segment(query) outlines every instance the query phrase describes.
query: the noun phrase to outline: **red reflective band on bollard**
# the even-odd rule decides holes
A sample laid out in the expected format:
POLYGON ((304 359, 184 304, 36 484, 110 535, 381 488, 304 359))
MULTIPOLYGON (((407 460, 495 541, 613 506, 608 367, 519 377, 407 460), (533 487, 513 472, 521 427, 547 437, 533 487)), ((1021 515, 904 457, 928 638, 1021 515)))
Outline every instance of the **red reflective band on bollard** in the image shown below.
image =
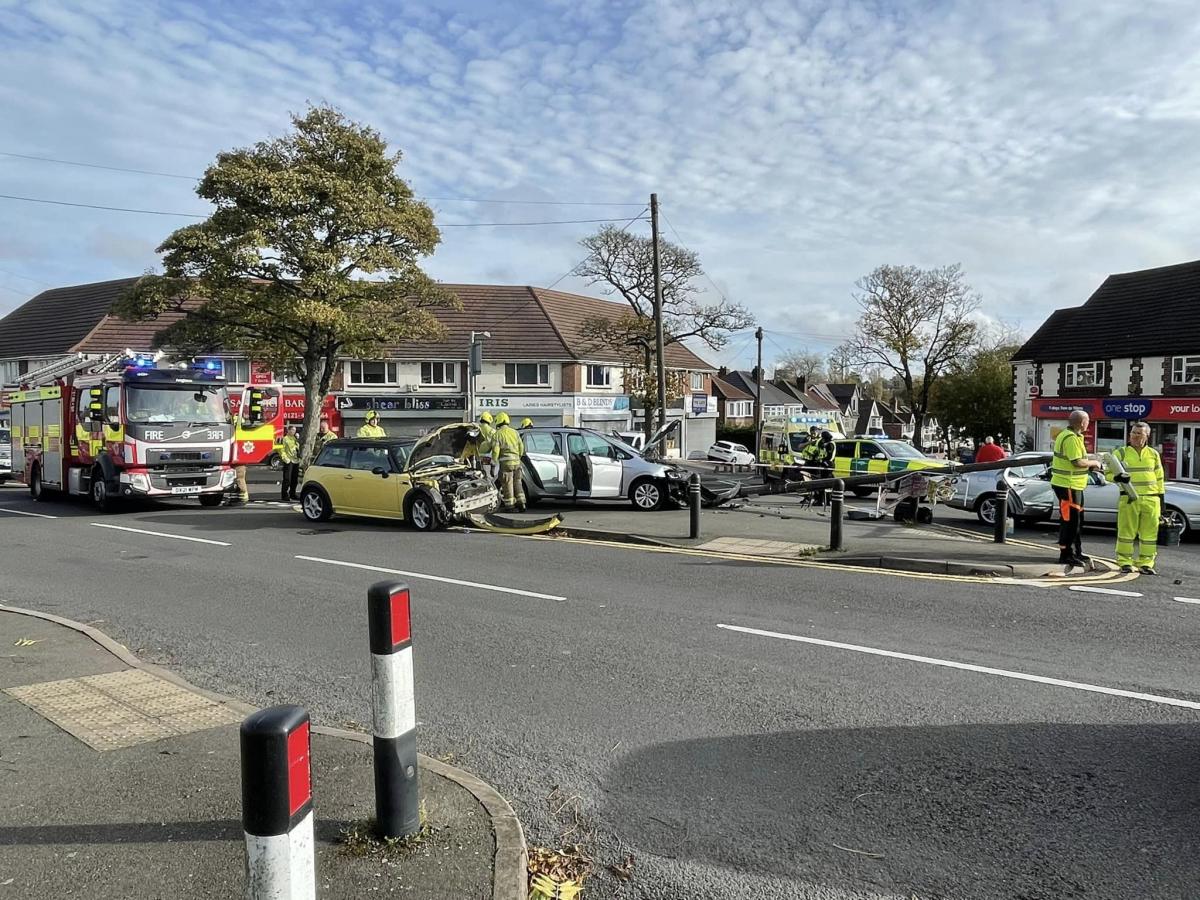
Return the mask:
POLYGON ((410 609, 410 592, 406 589, 392 595, 390 599, 391 641, 393 646, 409 642, 411 638, 410 609))
POLYGON ((306 720, 300 727, 290 733, 287 738, 289 806, 289 815, 294 816, 311 798, 310 724, 306 720))

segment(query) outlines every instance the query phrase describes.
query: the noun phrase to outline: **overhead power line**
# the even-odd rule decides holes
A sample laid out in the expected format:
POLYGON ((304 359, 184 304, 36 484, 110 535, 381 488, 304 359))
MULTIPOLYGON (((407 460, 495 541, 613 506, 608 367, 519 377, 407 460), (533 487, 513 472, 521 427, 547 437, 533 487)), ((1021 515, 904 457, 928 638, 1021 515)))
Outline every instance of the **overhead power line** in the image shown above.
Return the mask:
POLYGON ((7 274, 7 275, 49 288, 55 287, 52 285, 40 280, 28 277, 12 271, 0 268, 0 273, 7 274))
MULTIPOLYGON (((441 228, 448 227, 498 227, 579 224, 608 223, 621 221, 621 219, 606 218, 606 219, 565 220, 543 221, 507 222, 473 223, 437 223, 437 227, 441 228)), ((640 219, 640 215, 634 217, 630 222, 640 219)))
POLYGON ((5 285, 0 285, 0 289, 6 290, 11 292, 17 295, 22 297, 27 296, 27 292, 20 291, 14 288, 9 287, 5 285))
POLYGON ((0 198, 19 201, 80 208, 167 216, 184 217, 200 219, 207 218, 203 215, 174 212, 129 208, 61 201, 4 194, 0 194, 0 198))
MULTIPOLYGON (((644 204, 631 202, 560 200, 451 197, 417 197, 416 199, 426 202, 456 202, 486 204, 544 205, 549 206, 600 206, 634 208, 644 204)), ((183 180, 200 181, 199 177, 195 176, 123 167, 0 151, 1 156, 55 164, 170 178, 183 180)))
MULTIPOLYGON (((590 254, 582 259, 565 272, 547 287, 547 289, 552 289, 571 274, 584 262, 589 258, 590 254)), ((618 231, 618 233, 626 231, 635 221, 644 220, 643 216, 648 210, 648 206, 643 206, 642 210, 624 224, 618 231)))

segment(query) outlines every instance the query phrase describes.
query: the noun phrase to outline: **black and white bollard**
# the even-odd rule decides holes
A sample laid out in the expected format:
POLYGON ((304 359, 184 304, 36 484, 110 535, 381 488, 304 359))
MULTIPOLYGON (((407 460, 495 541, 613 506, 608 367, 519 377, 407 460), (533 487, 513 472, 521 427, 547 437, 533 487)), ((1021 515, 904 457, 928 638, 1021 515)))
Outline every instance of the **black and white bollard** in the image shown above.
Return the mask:
POLYGON ((307 711, 303 707, 287 705, 261 710, 246 718, 240 727, 242 812, 246 848, 246 897, 250 900, 315 900, 315 880, 310 721, 307 711))
POLYGON ((994 543, 1005 543, 1008 523, 1008 511, 1009 485, 1002 475, 997 481, 994 508, 994 543))
POLYGON ((411 640, 410 599, 408 586, 392 582, 379 582, 368 589, 369 630, 372 672, 373 748, 377 823, 380 835, 386 838, 399 838, 416 833, 420 827, 413 662, 411 640))
POLYGON ((843 512, 845 489, 843 480, 838 479, 830 493, 830 551, 839 551, 843 549, 843 512))
POLYGON ((701 505, 701 480, 698 474, 694 473, 689 477, 688 488, 688 496, 690 515, 690 522, 689 535, 692 540, 700 537, 701 505))

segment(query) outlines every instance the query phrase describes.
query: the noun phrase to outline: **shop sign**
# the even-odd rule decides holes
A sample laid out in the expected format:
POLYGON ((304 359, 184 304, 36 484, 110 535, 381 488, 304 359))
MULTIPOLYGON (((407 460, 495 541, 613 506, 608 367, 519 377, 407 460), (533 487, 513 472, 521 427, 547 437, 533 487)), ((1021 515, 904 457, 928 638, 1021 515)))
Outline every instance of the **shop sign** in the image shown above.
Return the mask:
POLYGON ((1033 401, 1033 413, 1035 417, 1046 418, 1067 418, 1073 410, 1082 410, 1094 417, 1100 402, 1095 399, 1083 399, 1079 400, 1055 398, 1053 399, 1042 399, 1033 401))
POLYGON ((1149 414, 1152 406, 1152 401, 1144 398, 1107 398, 1102 401, 1104 418, 1134 420, 1146 418, 1149 414))
POLYGON ((273 372, 258 362, 251 361, 250 366, 250 383, 256 385, 269 384, 273 382, 274 378, 273 372))
POLYGON ((494 396, 480 396, 475 399, 478 410, 485 411, 555 412, 572 412, 575 408, 574 397, 559 395, 544 396, 494 396))
POLYGON ((693 393, 691 396, 691 411, 693 415, 701 415, 707 412, 708 402, 708 395, 701 393, 693 393))
POLYGON ((461 396, 419 396, 405 395, 387 396, 355 395, 341 395, 336 398, 337 408, 341 411, 359 411, 374 410, 380 412, 414 412, 461 411, 465 409, 465 399, 461 396))
POLYGON ((574 408, 576 412, 617 412, 628 411, 630 407, 630 400, 628 396, 620 395, 611 396, 578 395, 574 396, 574 408))
POLYGON ((1166 420, 1200 421, 1200 398, 1195 399, 1179 398, 1157 398, 1152 401, 1150 413, 1147 417, 1157 421, 1166 420))

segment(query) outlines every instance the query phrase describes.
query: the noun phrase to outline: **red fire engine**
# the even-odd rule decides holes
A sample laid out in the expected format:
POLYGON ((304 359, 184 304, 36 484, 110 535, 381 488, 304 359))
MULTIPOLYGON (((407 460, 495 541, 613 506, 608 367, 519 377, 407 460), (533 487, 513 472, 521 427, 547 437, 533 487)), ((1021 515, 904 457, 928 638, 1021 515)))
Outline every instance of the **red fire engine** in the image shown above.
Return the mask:
POLYGON ((33 498, 42 499, 49 490, 89 496, 98 508, 109 509, 122 497, 171 498, 196 497, 203 506, 217 506, 234 479, 231 463, 233 433, 226 387, 220 373, 205 362, 183 368, 158 368, 153 360, 143 357, 129 358, 122 354, 99 362, 65 361, 61 372, 32 373, 42 384, 10 393, 14 475, 28 485, 33 498))

